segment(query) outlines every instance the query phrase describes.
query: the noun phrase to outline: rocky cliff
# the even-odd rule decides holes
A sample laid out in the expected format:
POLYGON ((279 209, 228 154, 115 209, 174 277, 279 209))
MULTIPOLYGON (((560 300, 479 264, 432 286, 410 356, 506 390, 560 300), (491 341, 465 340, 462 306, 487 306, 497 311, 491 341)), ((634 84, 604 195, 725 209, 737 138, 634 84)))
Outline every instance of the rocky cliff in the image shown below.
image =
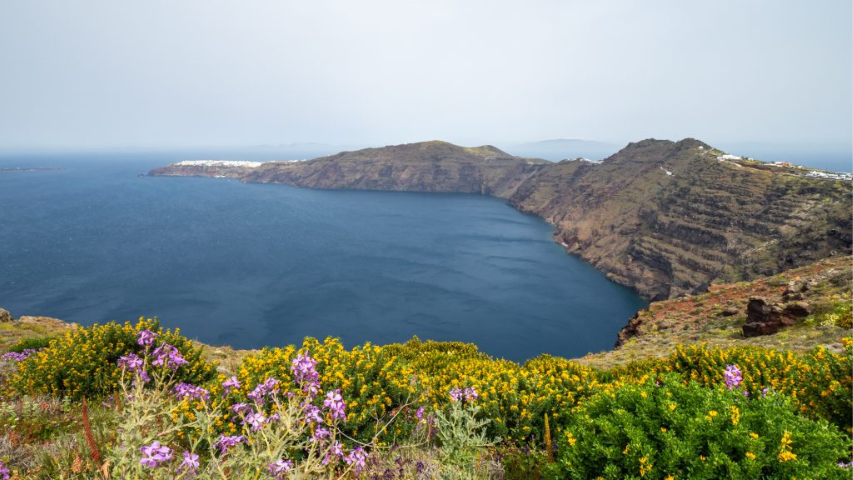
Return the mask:
POLYGON ((578 161, 557 163, 530 176, 509 199, 509 203, 523 211, 542 216, 555 226, 557 240, 618 282, 632 286, 655 300, 705 291, 711 283, 745 280, 775 273, 834 255, 847 255, 851 252, 850 183, 809 178, 788 169, 768 169, 753 161, 720 161, 722 153, 699 141, 688 139, 677 142, 649 140, 631 144, 599 164, 578 161))
MULTIPOLYGON (((631 144, 599 164, 582 160, 555 162, 515 157, 491 146, 466 148, 438 141, 366 149, 300 162, 269 162, 245 172, 231 174, 246 182, 279 183, 309 188, 436 192, 468 192, 507 198, 510 204, 524 212, 541 216, 555 226, 555 239, 618 282, 656 300, 705 291, 713 282, 730 282, 770 275, 827 257, 852 253, 850 181, 810 177, 807 170, 776 166, 729 156, 695 139, 676 142, 650 139, 631 144)), ((182 168, 175 165, 152 171, 151 175, 182 175, 182 168)), ((188 169, 187 175, 206 174, 188 169)))

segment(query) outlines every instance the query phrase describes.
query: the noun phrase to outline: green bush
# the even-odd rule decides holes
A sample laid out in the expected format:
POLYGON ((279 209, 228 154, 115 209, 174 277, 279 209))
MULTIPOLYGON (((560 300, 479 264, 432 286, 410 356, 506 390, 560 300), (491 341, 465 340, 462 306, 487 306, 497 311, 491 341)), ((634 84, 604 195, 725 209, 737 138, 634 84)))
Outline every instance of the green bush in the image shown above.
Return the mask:
POLYGON ((549 470, 549 478, 662 479, 682 478, 701 479, 735 478, 742 479, 778 478, 849 478, 849 473, 836 464, 849 456, 850 441, 834 426, 822 420, 814 421, 796 414, 787 396, 771 393, 746 398, 739 390, 730 391, 724 387, 704 388, 692 381, 685 385, 679 375, 664 375, 660 386, 650 382, 640 385, 627 385, 617 389, 606 389, 585 401, 558 436, 558 460, 549 470))
POLYGON ((34 337, 21 340, 13 345, 7 351, 12 352, 20 353, 26 350, 39 350, 47 347, 56 337, 34 337))
POLYGON ((17 369, 8 380, 13 393, 34 395, 68 396, 74 398, 103 396, 118 390, 121 371, 115 364, 119 358, 130 353, 142 354, 144 348, 137 343, 136 334, 145 329, 158 333, 155 346, 165 342, 176 347, 189 363, 180 367, 176 372, 176 379, 190 383, 199 384, 215 379, 215 366, 207 363, 201 359, 201 349, 193 346, 191 341, 180 335, 178 331, 163 330, 156 319, 140 320, 136 325, 111 323, 76 329, 50 342, 48 346, 19 363, 17 369))

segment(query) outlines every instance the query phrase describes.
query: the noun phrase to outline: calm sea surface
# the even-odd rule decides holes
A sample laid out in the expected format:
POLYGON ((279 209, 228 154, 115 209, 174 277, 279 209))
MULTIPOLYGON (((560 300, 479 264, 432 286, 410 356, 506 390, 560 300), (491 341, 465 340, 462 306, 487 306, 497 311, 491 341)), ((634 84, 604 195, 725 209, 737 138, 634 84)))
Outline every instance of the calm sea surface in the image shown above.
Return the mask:
POLYGON ((544 353, 572 357, 612 348, 618 330, 645 302, 633 292, 615 284, 550 241, 551 228, 539 218, 523 215, 497 199, 461 194, 428 194, 313 190, 203 178, 137 178, 137 174, 172 161, 211 155, 171 154, 0 156, 0 166, 60 166, 64 171, 0 173, 0 306, 14 314, 51 316, 86 325, 98 322, 134 320, 140 316, 158 316, 165 327, 180 327, 185 335, 210 343, 255 348, 301 342, 303 337, 338 336, 349 347, 368 341, 381 344, 412 338, 473 342, 488 354, 520 361, 544 353))

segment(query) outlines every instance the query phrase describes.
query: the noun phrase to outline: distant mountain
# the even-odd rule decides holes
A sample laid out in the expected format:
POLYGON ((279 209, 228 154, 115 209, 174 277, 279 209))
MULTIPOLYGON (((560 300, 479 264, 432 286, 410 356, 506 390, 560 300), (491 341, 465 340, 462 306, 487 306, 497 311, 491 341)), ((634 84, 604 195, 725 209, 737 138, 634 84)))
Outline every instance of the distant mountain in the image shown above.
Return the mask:
MULTIPOLYGON (((493 146, 468 148, 437 141, 356 150, 302 162, 269 162, 240 172, 238 176, 244 182, 279 183, 309 188, 434 192, 464 192, 503 197, 518 210, 543 217, 556 228, 555 240, 621 284, 628 285, 654 300, 704 292, 713 282, 733 282, 773 274, 832 256, 851 254, 853 244, 850 178, 816 178, 807 169, 762 163, 729 155, 693 138, 677 142, 651 139, 631 144, 599 163, 577 160, 556 162, 513 156, 493 146)), ((174 175, 229 176, 219 167, 209 173, 196 167, 174 164, 151 171, 151 175, 174 175)))
POLYGON ((619 150, 620 145, 594 141, 577 139, 554 139, 542 141, 506 146, 505 149, 519 156, 534 157, 555 161, 567 159, 584 158, 592 160, 600 160, 613 154, 619 150))

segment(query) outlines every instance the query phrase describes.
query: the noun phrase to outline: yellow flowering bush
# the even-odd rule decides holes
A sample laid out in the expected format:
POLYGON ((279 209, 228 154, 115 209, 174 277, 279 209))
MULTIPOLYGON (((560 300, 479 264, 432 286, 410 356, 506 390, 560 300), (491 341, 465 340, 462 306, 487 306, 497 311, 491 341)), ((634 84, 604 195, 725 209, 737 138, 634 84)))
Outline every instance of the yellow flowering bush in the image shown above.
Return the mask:
POLYGON ((723 388, 706 388, 693 381, 684 384, 681 376, 668 374, 640 385, 625 385, 611 392, 602 391, 586 401, 564 425, 564 432, 556 437, 559 450, 558 459, 545 478, 610 479, 638 478, 647 479, 681 478, 704 479, 730 478, 749 479, 774 478, 849 478, 849 473, 837 463, 849 455, 850 441, 844 434, 823 420, 814 421, 797 414, 786 396, 772 393, 754 398, 744 397, 740 391, 723 388))
POLYGON ((31 395, 67 396, 73 398, 104 396, 118 389, 121 372, 117 365, 118 359, 124 355, 141 352, 144 348, 137 343, 137 333, 146 329, 158 334, 158 341, 175 346, 188 362, 177 370, 176 376, 181 382, 202 383, 215 378, 215 366, 201 360, 201 349, 193 346, 191 341, 180 335, 179 330, 172 331, 161 329, 157 319, 141 319, 134 325, 128 322, 123 324, 111 323, 76 329, 50 341, 46 347, 32 354, 17 365, 17 369, 10 377, 8 383, 13 392, 31 395))

